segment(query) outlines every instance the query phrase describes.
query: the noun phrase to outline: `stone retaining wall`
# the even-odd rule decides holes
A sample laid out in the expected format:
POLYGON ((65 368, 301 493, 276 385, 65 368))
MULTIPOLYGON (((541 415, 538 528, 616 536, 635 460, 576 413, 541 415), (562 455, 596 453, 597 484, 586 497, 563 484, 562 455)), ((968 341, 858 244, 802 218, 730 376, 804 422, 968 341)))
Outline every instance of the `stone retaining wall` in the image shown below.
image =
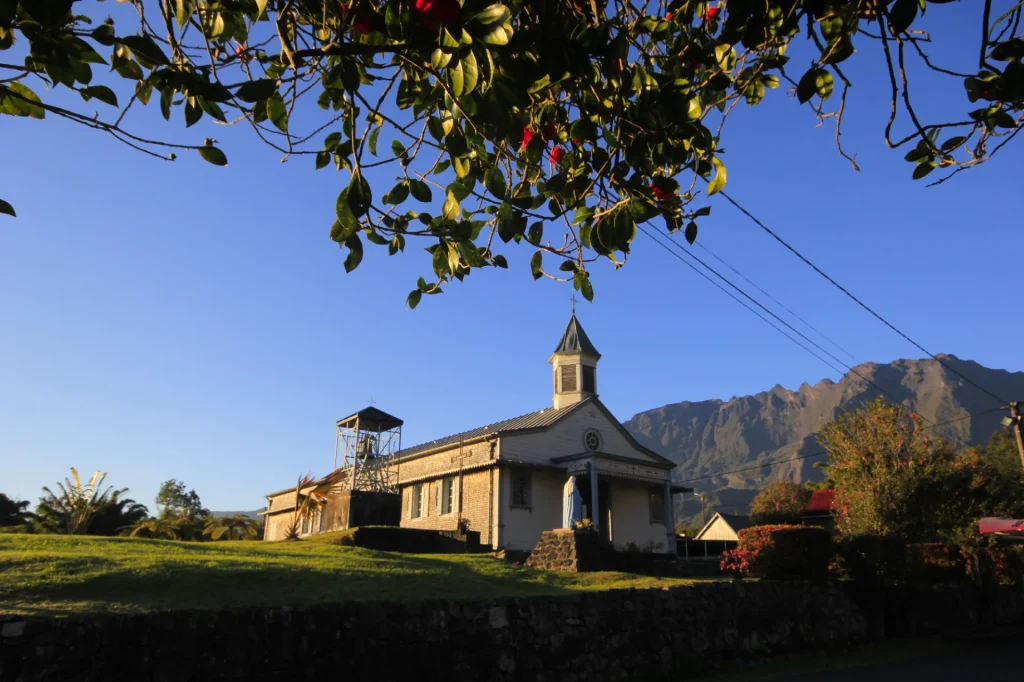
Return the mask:
MULTIPOLYGON (((304 680, 404 680, 573 682, 613 680, 691 679, 700 669, 731 659, 761 657, 798 649, 841 647, 867 639, 870 633, 868 619, 856 600, 836 585, 763 581, 706 583, 665 589, 594 592, 555 597, 509 598, 470 602, 348 603, 301 609, 255 609, 209 612, 171 612, 52 620, 0 617, 0 682, 94 681, 185 682, 213 680, 285 681, 304 680)), ((957 586, 921 601, 934 604, 937 596, 946 610, 928 610, 929 627, 962 626, 970 587, 957 586)), ((1018 598, 1016 613, 1004 607, 1007 616, 1020 619, 1024 606, 1018 598)))

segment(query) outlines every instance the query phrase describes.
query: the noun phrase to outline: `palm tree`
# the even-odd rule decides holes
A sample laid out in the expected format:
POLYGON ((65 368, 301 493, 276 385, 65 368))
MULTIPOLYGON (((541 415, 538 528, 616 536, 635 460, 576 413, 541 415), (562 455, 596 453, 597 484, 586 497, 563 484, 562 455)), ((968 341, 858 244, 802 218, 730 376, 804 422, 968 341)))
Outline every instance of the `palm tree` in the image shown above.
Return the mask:
POLYGON ((246 539, 255 537, 259 529, 259 522, 243 515, 236 515, 225 517, 208 517, 203 534, 214 540, 227 539, 246 539))
POLYGON ((317 481, 310 473, 300 477, 295 490, 295 505, 292 520, 285 533, 285 540, 296 540, 301 535, 299 531, 302 521, 306 520, 311 521, 318 516, 326 500, 327 495, 338 490, 341 481, 348 475, 348 470, 338 469, 317 481))
POLYGON ((139 520, 134 524, 125 528, 124 532, 131 537, 143 537, 155 539, 164 538, 171 540, 179 540, 179 535, 177 523, 175 520, 164 518, 150 517, 139 520))
POLYGON ((0 492, 0 526, 16 526, 27 524, 33 515, 28 512, 29 501, 20 501, 13 499, 0 492))
POLYGON ((63 483, 56 483, 60 494, 55 494, 48 486, 42 489, 46 494, 38 505, 37 512, 44 520, 44 524, 54 530, 68 534, 86 534, 96 516, 110 506, 118 503, 121 496, 128 492, 128 488, 116 490, 110 487, 100 491, 107 474, 96 471, 88 482, 83 484, 76 469, 73 466, 70 470, 72 475, 71 479, 66 478, 63 483))
POLYGON ((131 527, 150 515, 147 506, 127 497, 122 497, 99 513, 94 519, 89 531, 94 535, 112 536, 118 534, 126 527, 131 527))

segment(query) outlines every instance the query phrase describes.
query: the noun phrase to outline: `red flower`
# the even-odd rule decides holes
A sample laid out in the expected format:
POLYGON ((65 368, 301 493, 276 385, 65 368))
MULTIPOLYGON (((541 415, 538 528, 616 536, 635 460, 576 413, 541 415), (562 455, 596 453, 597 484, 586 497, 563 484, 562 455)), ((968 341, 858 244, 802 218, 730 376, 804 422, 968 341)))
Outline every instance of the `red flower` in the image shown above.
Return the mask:
POLYGON ((584 142, 580 140, 574 138, 571 140, 574 145, 582 145, 583 143, 584 142))
POLYGON ((672 21, 674 17, 674 12, 668 12, 666 15, 665 19, 668 21, 672 21))
POLYGON ((549 141, 553 141, 557 140, 558 136, 558 132, 556 126, 552 123, 548 123, 545 128, 544 133, 545 139, 549 141))
POLYGON ((991 101, 995 99, 994 91, 990 88, 985 88, 982 93, 982 98, 988 101, 991 101))
POLYGON ((665 202, 673 200, 676 196, 675 192, 667 190, 652 182, 650 186, 657 200, 661 202, 665 202))
POLYGON ((566 152, 563 148, 559 146, 555 146, 551 151, 548 158, 551 163, 557 165, 561 164, 566 152))
POLYGON ((367 35, 373 32, 372 22, 369 16, 365 14, 361 14, 356 16, 352 24, 353 30, 363 35, 367 35))
POLYGON ((525 149, 529 144, 535 132, 530 128, 526 126, 523 130, 523 135, 522 139, 521 148, 525 149))
POLYGON ((710 21, 714 19, 720 12, 720 8, 716 6, 708 8, 703 17, 705 21, 710 21))
POLYGON ((420 16, 425 27, 432 30, 436 29, 439 24, 452 24, 458 21, 461 11, 461 6, 457 0, 415 0, 414 12, 420 16))

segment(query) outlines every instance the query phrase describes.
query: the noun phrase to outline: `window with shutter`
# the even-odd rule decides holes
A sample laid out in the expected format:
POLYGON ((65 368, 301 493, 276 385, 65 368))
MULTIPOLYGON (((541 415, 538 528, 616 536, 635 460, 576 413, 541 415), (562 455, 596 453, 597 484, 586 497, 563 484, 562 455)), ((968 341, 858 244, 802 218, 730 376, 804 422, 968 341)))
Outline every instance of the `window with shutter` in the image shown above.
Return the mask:
POLYGON ((450 477, 443 479, 441 486, 441 495, 440 514, 449 514, 453 512, 455 508, 455 477, 450 477))
POLYGON ((511 506, 521 508, 529 508, 531 505, 531 478, 529 470, 513 471, 511 483, 512 485, 511 506))
POLYGON ((652 488, 649 493, 650 509, 650 519, 651 523, 665 523, 665 516, 664 495, 663 490, 652 488))
POLYGON ((576 365, 565 365, 561 367, 561 392, 575 392, 577 389, 576 365))

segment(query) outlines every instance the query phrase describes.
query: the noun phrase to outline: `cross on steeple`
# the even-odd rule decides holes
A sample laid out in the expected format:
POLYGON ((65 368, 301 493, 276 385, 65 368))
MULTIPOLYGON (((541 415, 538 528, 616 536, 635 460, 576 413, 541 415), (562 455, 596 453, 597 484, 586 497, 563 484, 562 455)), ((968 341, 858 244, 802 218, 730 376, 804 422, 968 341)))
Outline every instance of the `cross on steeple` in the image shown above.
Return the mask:
POLYGON ((372 396, 371 396, 369 400, 367 401, 370 406, 372 406, 376 404, 372 396))
POLYGON ((573 293, 570 300, 571 300, 572 313, 574 316, 575 312, 575 307, 577 300, 574 293, 573 293))

